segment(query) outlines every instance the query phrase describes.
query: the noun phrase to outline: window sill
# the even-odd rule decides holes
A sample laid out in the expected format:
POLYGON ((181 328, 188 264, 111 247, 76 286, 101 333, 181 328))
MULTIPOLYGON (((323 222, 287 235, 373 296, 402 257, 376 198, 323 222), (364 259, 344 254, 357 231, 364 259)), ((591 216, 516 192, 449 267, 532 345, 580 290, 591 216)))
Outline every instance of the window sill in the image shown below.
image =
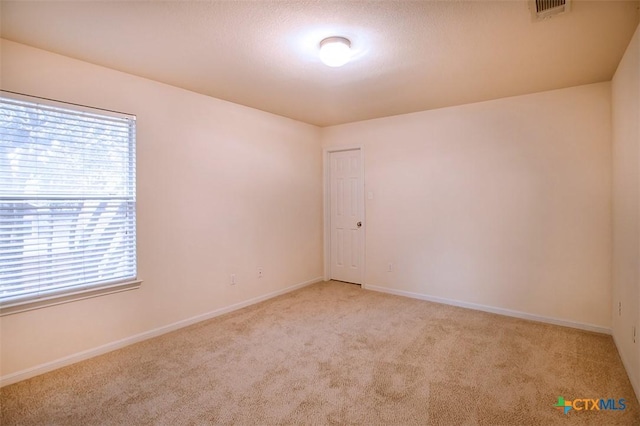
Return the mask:
POLYGON ((68 293, 64 293, 47 297, 22 301, 18 301, 14 303, 9 303, 5 305, 0 305, 0 317, 29 311, 76 301, 137 289, 141 286, 143 280, 134 280, 102 287, 89 289, 68 293))

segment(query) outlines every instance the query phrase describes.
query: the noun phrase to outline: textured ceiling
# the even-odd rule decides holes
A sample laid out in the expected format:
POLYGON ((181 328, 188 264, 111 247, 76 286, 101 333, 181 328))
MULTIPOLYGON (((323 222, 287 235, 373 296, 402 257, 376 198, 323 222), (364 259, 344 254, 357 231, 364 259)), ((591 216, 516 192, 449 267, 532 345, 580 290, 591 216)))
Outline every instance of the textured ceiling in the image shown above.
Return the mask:
POLYGON ((4 38, 248 106, 323 126, 610 80, 638 23, 638 1, 573 1, 571 12, 534 24, 526 1, 310 1, 260 1, 1 1, 1 34, 4 38), (332 34, 351 38, 356 58, 342 68, 328 68, 317 58, 318 41, 332 34))

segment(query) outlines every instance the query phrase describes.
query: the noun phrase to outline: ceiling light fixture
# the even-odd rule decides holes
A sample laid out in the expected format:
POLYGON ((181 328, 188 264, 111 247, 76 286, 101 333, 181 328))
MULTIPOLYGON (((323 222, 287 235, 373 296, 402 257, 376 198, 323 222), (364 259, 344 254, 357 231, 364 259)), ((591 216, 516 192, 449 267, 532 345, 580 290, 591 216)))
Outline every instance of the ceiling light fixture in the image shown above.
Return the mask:
POLYGON ((351 59, 351 43, 349 39, 342 37, 329 37, 324 39, 320 43, 320 53, 319 55, 322 62, 326 65, 332 67, 339 67, 344 65, 351 59))

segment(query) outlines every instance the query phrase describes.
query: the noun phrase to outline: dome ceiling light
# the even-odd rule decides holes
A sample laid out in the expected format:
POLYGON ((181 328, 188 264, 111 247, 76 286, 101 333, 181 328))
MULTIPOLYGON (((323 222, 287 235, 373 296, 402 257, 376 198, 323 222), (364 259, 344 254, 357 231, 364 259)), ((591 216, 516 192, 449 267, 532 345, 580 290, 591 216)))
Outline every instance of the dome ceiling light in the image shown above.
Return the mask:
POLYGON ((329 37, 324 39, 320 43, 320 51, 319 55, 322 62, 326 65, 332 67, 339 67, 345 65, 351 58, 351 43, 349 39, 342 37, 329 37))

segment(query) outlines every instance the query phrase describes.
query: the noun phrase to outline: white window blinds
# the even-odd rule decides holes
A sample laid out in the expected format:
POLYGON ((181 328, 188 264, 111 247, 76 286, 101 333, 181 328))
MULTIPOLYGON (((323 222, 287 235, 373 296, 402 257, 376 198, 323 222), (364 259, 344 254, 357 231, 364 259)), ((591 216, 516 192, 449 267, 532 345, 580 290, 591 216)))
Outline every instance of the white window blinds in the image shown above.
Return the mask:
POLYGON ((110 286, 136 279, 135 117, 127 115, 57 103, 0 92, 0 306, 7 306, 110 286))

